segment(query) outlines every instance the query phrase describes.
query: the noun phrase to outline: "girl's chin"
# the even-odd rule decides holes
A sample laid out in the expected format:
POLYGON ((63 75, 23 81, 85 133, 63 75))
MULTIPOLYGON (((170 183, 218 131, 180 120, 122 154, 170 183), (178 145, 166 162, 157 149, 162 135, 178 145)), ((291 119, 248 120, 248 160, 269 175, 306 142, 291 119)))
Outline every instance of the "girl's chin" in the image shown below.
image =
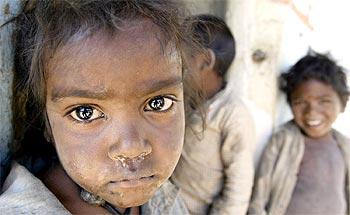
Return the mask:
POLYGON ((143 198, 145 199, 140 199, 127 201, 124 199, 121 201, 117 201, 113 203, 113 202, 108 201, 109 204, 116 208, 120 210, 128 208, 136 207, 141 206, 148 202, 151 199, 149 198, 143 198))
POLYGON ((117 208, 124 208, 137 207, 142 205, 149 201, 155 193, 156 189, 149 190, 139 189, 135 189, 137 190, 126 192, 121 192, 118 194, 110 194, 103 199, 105 200, 112 205, 117 208), (114 196, 113 195, 118 195, 116 196, 118 197, 114 196))

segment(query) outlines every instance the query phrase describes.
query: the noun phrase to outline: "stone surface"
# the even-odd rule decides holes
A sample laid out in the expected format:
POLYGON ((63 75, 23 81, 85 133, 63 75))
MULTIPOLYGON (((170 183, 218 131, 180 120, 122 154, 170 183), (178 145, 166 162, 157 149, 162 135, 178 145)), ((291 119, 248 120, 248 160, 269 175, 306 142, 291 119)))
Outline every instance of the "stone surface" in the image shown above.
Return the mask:
MULTIPOLYGON (((12 89, 13 69, 13 29, 14 25, 10 20, 17 16, 20 10, 21 0, 1 0, 0 3, 0 70, 0 160, 2 161, 5 157, 8 150, 8 145, 12 140, 12 127, 11 123, 12 119, 11 106, 12 89)), ((3 173, 1 168, 0 175, 4 174, 3 173)))

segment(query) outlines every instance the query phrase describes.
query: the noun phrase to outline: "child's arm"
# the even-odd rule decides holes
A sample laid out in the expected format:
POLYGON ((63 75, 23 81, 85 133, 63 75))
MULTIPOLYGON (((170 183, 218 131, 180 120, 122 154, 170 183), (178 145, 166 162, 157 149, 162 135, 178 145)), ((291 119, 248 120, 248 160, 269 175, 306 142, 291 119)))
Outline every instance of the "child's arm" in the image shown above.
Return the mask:
POLYGON ((263 215, 267 214, 266 207, 268 203, 270 198, 270 194, 272 191, 272 177, 274 170, 275 164, 279 154, 280 150, 281 143, 283 143, 283 133, 278 133, 273 135, 264 152, 260 160, 260 165, 257 172, 256 172, 254 188, 253 191, 250 206, 249 204, 248 214, 257 215, 263 215))
POLYGON ((229 214, 242 215, 246 214, 249 203, 253 181, 254 168, 253 165, 253 147, 255 143, 255 134, 253 122, 248 112, 244 106, 240 104, 238 104, 229 115, 226 115, 225 123, 222 129, 223 139, 221 153, 224 166, 224 176, 225 176, 223 188, 220 195, 214 200, 211 207, 210 214, 229 214))

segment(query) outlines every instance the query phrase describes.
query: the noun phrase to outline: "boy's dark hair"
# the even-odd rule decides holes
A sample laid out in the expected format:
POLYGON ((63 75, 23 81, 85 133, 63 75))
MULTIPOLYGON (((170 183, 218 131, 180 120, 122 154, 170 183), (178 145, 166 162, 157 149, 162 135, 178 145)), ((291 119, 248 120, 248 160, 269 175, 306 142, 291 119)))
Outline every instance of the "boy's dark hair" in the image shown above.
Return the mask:
POLYGON ((226 24, 225 21, 220 18, 213 15, 205 14, 200 15, 192 16, 186 19, 184 25, 188 27, 192 33, 192 37, 196 39, 199 44, 205 48, 210 49, 215 53, 216 59, 214 69, 221 77, 225 76, 230 66, 234 59, 236 51, 235 50, 235 39, 229 28, 226 24))
MULTIPOLYGON (((159 40, 162 46, 170 42, 174 43, 179 52, 183 57, 183 44, 194 44, 191 37, 180 24, 181 17, 185 17, 182 13, 183 9, 179 1, 172 0, 66 0, 27 0, 23 13, 17 18, 17 26, 15 61, 14 97, 13 102, 15 142, 10 148, 16 159, 36 175, 46 169, 58 158, 52 144, 47 143, 51 139, 45 110, 47 67, 48 62, 58 49, 68 43, 71 38, 78 33, 89 36, 97 32, 102 31, 112 36, 126 26, 129 20, 148 19, 158 26, 161 32, 159 40)), ((190 82, 191 75, 183 69, 185 105, 186 113, 199 103, 197 90, 190 82)))
POLYGON ((289 69, 287 73, 282 74, 280 78, 280 87, 283 92, 286 93, 288 103, 291 104, 291 95, 294 90, 302 83, 309 80, 317 80, 331 86, 338 94, 344 108, 347 103, 349 95, 349 90, 347 86, 347 78, 344 72, 342 67, 338 66, 334 60, 328 55, 317 53, 313 51, 309 51, 309 53, 298 61, 298 62, 289 69))

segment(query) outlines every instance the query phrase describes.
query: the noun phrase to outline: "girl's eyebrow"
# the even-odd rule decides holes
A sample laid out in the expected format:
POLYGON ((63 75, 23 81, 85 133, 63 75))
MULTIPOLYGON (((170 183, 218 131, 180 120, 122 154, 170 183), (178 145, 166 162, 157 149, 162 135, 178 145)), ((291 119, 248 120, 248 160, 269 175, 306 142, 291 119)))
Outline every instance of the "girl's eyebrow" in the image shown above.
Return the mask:
POLYGON ((85 98, 90 98, 99 100, 103 100, 108 98, 112 96, 112 93, 105 90, 100 91, 86 90, 71 88, 66 88, 62 89, 56 88, 55 90, 54 88, 51 94, 51 100, 54 102, 56 102, 62 99, 70 97, 85 98))
MULTIPOLYGON (((51 95, 51 101, 56 102, 62 99, 72 97, 80 98, 84 98, 100 100, 105 100, 114 97, 118 93, 106 89, 102 87, 92 87, 92 89, 104 89, 102 90, 98 90, 82 89, 78 89, 73 87, 71 88, 53 88, 51 95)), ((176 76, 168 79, 162 80, 151 80, 144 84, 138 86, 135 92, 140 92, 137 94, 143 94, 145 95, 153 93, 165 88, 167 88, 178 85, 182 83, 182 76, 176 76)))
POLYGON ((137 91, 142 92, 142 94, 146 95, 154 93, 162 89, 167 88, 181 84, 182 84, 183 80, 182 76, 175 76, 168 79, 162 80, 161 81, 157 80, 152 80, 145 84, 146 85, 141 85, 137 91))

